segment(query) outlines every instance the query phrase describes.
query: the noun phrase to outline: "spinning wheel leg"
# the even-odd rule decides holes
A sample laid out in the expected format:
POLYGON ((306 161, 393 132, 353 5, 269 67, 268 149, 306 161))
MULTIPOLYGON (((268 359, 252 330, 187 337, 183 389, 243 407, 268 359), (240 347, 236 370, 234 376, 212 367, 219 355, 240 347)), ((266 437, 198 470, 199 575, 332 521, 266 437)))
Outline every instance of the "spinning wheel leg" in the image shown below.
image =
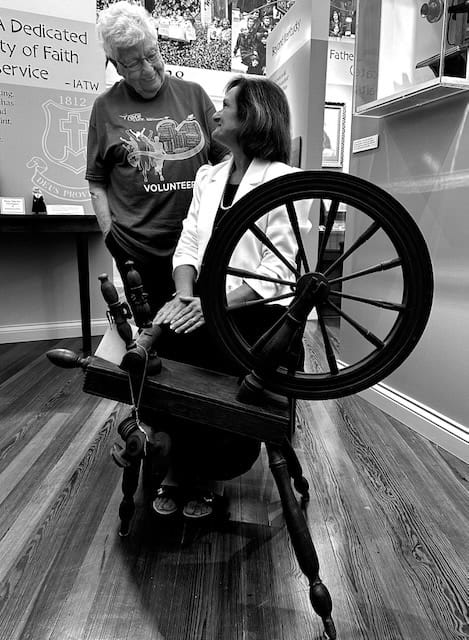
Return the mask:
POLYGON ((309 492, 309 483, 303 475, 302 468, 297 456, 289 440, 286 440, 282 448, 283 453, 285 457, 289 474, 293 480, 295 489, 302 496, 301 501, 301 505, 303 508, 310 499, 309 492))
POLYGON ((154 462, 155 455, 152 447, 149 443, 147 446, 147 454, 142 463, 142 485, 145 498, 147 498, 152 502, 155 498, 158 490, 164 477, 164 473, 162 475, 154 462))
POLYGON ((119 515, 121 522, 119 534, 122 538, 128 535, 130 527, 130 523, 135 510, 134 496, 138 486, 141 462, 142 460, 138 459, 123 469, 122 486, 123 498, 119 507, 119 515))
POLYGON ((170 442, 169 437, 165 432, 149 433, 149 440, 147 447, 146 455, 143 459, 142 466, 142 484, 145 496, 152 501, 156 498, 157 492, 169 470, 169 458, 170 442))
POLYGON ((336 634, 334 623, 331 616, 332 602, 330 595, 326 587, 319 578, 319 563, 316 551, 302 511, 294 495, 291 485, 291 480, 284 451, 281 448, 265 443, 269 458, 269 465, 278 488, 283 508, 285 519, 297 560, 301 569, 308 579, 310 584, 310 600, 314 610, 321 618, 324 624, 325 638, 335 640, 336 634))

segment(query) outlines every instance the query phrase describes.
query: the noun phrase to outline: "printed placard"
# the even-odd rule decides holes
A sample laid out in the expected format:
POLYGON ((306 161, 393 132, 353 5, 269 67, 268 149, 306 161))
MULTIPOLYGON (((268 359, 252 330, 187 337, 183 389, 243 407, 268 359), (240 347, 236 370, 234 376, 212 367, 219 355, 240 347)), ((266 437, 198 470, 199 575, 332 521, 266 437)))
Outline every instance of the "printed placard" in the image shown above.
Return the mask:
POLYGON ((84 207, 81 205, 46 205, 47 215, 84 215, 85 213, 84 207))
POLYGON ((25 215, 25 199, 23 198, 2 197, 0 200, 0 213, 2 214, 25 215))

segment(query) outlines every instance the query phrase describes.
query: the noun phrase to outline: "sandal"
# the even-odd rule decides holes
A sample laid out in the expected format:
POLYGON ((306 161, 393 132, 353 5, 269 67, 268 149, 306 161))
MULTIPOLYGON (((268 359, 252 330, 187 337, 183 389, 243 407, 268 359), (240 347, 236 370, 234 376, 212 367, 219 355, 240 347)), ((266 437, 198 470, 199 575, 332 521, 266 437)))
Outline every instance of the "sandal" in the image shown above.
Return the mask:
POLYGON ((203 495, 202 494, 192 498, 184 505, 183 512, 183 516, 190 519, 201 519, 206 518, 212 515, 214 511, 215 503, 214 505, 215 499, 213 493, 208 493, 203 495))
POLYGON ((152 504, 153 509, 155 513, 161 516, 169 516, 177 512, 179 507, 177 499, 178 487, 167 485, 161 485, 157 491, 156 497, 152 504))

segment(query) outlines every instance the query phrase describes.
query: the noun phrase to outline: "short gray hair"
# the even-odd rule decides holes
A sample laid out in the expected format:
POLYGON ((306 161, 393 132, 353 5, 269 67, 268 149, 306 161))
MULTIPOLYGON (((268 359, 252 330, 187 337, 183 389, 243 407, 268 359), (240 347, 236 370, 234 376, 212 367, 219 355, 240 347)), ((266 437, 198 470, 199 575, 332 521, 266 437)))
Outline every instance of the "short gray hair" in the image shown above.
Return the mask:
POLYGON ((97 34, 107 57, 113 59, 117 57, 117 50, 123 48, 128 48, 137 44, 148 38, 154 39, 157 42, 158 36, 156 25, 152 17, 144 7, 139 4, 131 3, 126 0, 122 0, 111 5, 100 12, 97 23, 97 34))

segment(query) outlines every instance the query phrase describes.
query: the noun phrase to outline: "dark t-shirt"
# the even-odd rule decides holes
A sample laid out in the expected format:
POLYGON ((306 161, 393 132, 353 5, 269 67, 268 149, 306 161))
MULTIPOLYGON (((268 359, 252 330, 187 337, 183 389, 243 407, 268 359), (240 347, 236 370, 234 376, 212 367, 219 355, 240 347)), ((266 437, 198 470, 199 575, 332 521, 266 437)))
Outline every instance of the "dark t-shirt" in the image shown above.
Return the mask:
POLYGON ((163 85, 155 98, 148 100, 142 98, 122 80, 95 100, 90 120, 86 179, 106 185, 112 220, 112 235, 119 246, 130 255, 150 262, 153 256, 168 256, 174 251, 192 196, 193 179, 200 165, 219 162, 226 153, 226 149, 211 141, 211 132, 215 125, 212 119, 215 109, 208 95, 198 84, 167 76, 163 85))

